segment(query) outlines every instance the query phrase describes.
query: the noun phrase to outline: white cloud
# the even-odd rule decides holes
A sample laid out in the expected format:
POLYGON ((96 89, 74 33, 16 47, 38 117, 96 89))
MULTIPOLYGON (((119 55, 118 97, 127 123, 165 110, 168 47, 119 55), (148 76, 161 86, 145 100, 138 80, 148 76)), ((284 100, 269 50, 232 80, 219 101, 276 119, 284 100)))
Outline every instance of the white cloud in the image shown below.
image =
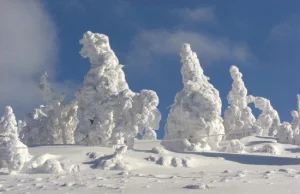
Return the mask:
POLYGON ((299 24, 300 15, 298 14, 296 14, 289 17, 289 18, 282 22, 274 26, 270 31, 267 39, 267 43, 274 42, 286 42, 290 41, 291 43, 295 43, 295 41, 300 41, 300 22, 299 24))
POLYGON ((214 22, 216 21, 216 17, 214 12, 214 8, 212 7, 198 7, 200 8, 195 8, 193 9, 189 8, 185 8, 175 9, 170 12, 177 16, 184 21, 197 22, 214 22))
POLYGON ((144 31, 137 35, 133 43, 133 47, 132 51, 128 54, 127 63, 136 67, 144 68, 150 67, 152 68, 154 64, 160 65, 159 63, 155 63, 154 60, 160 57, 169 56, 175 57, 174 56, 178 55, 182 43, 190 43, 192 47, 193 51, 195 51, 200 59, 202 65, 208 65, 213 62, 224 61, 240 64, 248 64, 254 61, 255 57, 248 48, 246 44, 240 43, 235 43, 230 41, 226 38, 209 36, 204 34, 192 31, 179 31, 157 30, 152 30, 150 31, 144 31))
POLYGON ((58 51, 56 31, 55 25, 39 0, 1 0, 0 3, 0 92, 0 111, 1 113, 5 105, 12 105, 16 112, 23 114, 28 111, 37 106, 41 103, 41 99, 37 91, 38 78, 41 73, 46 70, 49 72, 49 75, 55 75, 55 65, 57 61, 57 55, 58 51))

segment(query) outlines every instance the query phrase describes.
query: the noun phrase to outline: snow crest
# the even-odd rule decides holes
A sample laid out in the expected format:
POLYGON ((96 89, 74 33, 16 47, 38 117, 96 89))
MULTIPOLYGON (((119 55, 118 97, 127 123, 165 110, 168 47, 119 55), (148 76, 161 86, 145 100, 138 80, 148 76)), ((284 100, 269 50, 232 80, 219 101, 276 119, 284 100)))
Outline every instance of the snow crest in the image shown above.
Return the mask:
POLYGON ((184 150, 196 151, 206 149, 218 149, 218 145, 222 138, 222 135, 217 134, 224 134, 224 130, 223 121, 221 117, 221 107, 222 105, 218 90, 211 84, 209 82, 209 78, 205 76, 198 59, 196 53, 192 52, 191 48, 189 44, 183 44, 180 53, 182 64, 181 75, 182 73, 184 87, 182 91, 176 94, 175 101, 170 111, 165 129, 165 137, 161 144, 168 149, 174 151, 186 151, 184 150))

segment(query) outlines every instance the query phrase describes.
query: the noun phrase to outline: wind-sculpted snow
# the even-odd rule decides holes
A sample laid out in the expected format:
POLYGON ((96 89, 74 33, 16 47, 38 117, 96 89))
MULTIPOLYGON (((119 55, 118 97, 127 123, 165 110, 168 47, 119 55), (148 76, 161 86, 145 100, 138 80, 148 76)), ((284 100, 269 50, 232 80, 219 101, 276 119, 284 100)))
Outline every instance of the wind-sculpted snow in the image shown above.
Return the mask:
POLYGON ((229 93, 227 97, 228 102, 230 106, 227 109, 224 114, 224 125, 226 133, 226 139, 233 139, 238 138, 238 139, 255 134, 255 130, 253 130, 253 126, 256 120, 253 114, 251 109, 248 105, 248 99, 247 92, 248 92, 242 79, 242 74, 236 66, 231 66, 230 71, 231 76, 233 80, 232 89, 229 93))
POLYGON ((1 164, 0 169, 5 167, 8 168, 9 172, 14 171, 18 171, 22 169, 25 163, 26 162, 30 160, 31 158, 30 154, 28 152, 27 146, 25 145, 19 140, 18 135, 17 128, 17 124, 13 110, 10 106, 6 106, 4 115, 0 120, 0 156, 1 164))
POLYGON ((222 138, 222 135, 217 134, 224 134, 224 129, 221 116, 221 107, 222 105, 218 90, 214 88, 212 84, 209 83, 209 78, 203 74, 203 70, 201 67, 198 59, 196 53, 192 52, 191 48, 189 44, 183 44, 180 53, 182 64, 181 75, 182 73, 184 87, 182 91, 176 94, 175 101, 170 111, 165 129, 165 136, 162 143, 167 149, 175 151, 195 150, 212 149, 217 149, 218 145, 222 138), (206 137, 211 135, 211 137, 206 137))
POLYGON ((94 33, 87 31, 80 42, 83 46, 81 52, 82 57, 89 58, 92 67, 85 77, 83 85, 76 95, 79 107, 78 114, 79 123, 75 133, 76 143, 90 145, 98 145, 107 146, 122 145, 126 144, 131 149, 134 143, 134 139, 138 134, 142 135, 144 139, 156 139, 156 134, 154 130, 158 130, 161 115, 157 108, 159 102, 157 94, 153 91, 149 90, 143 90, 139 93, 135 93, 130 90, 126 81, 124 73, 122 69, 123 65, 120 64, 114 52, 110 47, 108 37, 103 34, 94 33))
POLYGON ((40 108, 34 110, 34 112, 26 115, 25 120, 26 124, 20 132, 20 136, 23 142, 28 145, 60 144, 74 144, 74 132, 77 126, 78 121, 77 116, 77 101, 73 101, 67 104, 62 104, 65 97, 64 94, 58 95, 55 93, 47 79, 47 74, 46 72, 41 76, 40 81, 39 89, 43 99, 47 105, 45 106, 41 105, 40 108))
POLYGON ((257 126, 261 129, 259 134, 257 135, 262 135, 267 136, 265 135, 274 136, 277 132, 278 128, 280 125, 280 119, 278 113, 272 106, 270 100, 267 99, 262 97, 257 97, 249 96, 249 102, 253 102, 256 108, 257 108, 262 111, 255 123, 256 127, 257 126))

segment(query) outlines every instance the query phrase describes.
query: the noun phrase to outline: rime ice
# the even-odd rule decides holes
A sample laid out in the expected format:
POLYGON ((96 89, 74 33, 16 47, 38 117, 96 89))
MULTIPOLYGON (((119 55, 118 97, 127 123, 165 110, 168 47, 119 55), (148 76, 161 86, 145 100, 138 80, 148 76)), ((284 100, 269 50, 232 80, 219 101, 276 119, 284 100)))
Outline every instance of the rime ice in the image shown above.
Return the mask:
POLYGON ((17 124, 13 110, 10 106, 6 106, 4 115, 0 120, 0 155, 1 165, 6 164, 6 166, 0 166, 0 168, 4 168, 7 167, 10 172, 13 171, 18 171, 22 169, 25 162, 29 161, 31 158, 30 154, 28 152, 27 146, 25 145, 19 140, 18 135, 17 128, 17 124))
POLYGON ((47 73, 45 72, 40 79, 39 90, 41 95, 43 99, 47 105, 45 106, 41 105, 40 108, 34 110, 34 112, 26 115, 25 120, 26 124, 20 132, 21 140, 28 145, 56 144, 74 144, 74 131, 76 128, 78 122, 77 117, 77 102, 73 101, 67 104, 62 103, 65 97, 65 94, 57 95, 54 90, 51 86, 47 79, 47 73))
POLYGON ((226 110, 224 114, 224 125, 226 133, 226 138, 229 139, 242 138, 249 135, 254 135, 255 131, 252 132, 252 129, 255 122, 255 118, 250 107, 248 105, 248 98, 247 94, 248 92, 246 88, 242 78, 242 74, 236 66, 231 66, 230 71, 231 76, 233 80, 232 88, 227 97, 228 102, 230 106, 226 110))
POLYGON ((135 93, 130 90, 126 81, 122 67, 113 51, 110 47, 108 37, 103 34, 94 33, 87 31, 80 42, 83 46, 80 53, 85 58, 89 58, 92 67, 85 77, 83 85, 76 96, 79 108, 78 113, 79 123, 75 133, 75 137, 76 143, 82 144, 107 146, 122 145, 127 144, 129 149, 133 147, 135 137, 140 134, 146 139, 156 139, 156 134, 154 130, 158 129, 161 116, 157 108, 159 102, 157 94, 153 91, 149 90, 143 90, 139 93, 135 93))
POLYGON ((176 94, 175 101, 170 111, 165 129, 165 136, 162 143, 167 149, 175 151, 193 150, 214 149, 218 149, 218 143, 222 140, 222 135, 217 134, 224 134, 224 129, 221 116, 221 107, 222 105, 218 90, 211 84, 209 82, 209 78, 205 76, 198 59, 196 53, 192 52, 191 48, 189 44, 182 44, 180 55, 181 56, 182 66, 181 72, 183 80, 184 87, 182 91, 176 94), (211 135, 213 137, 206 137, 211 135))

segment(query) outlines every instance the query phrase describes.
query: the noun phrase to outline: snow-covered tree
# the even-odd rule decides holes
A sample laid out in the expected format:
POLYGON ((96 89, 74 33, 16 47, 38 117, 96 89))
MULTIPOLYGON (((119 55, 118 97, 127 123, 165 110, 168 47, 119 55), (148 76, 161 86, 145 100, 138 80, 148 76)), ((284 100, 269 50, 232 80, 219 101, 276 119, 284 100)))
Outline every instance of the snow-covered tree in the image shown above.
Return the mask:
POLYGON ((257 135, 265 135, 263 136, 270 135, 272 136, 277 133, 275 132, 278 128, 280 125, 280 119, 278 113, 272 106, 270 100, 267 99, 262 97, 255 97, 251 96, 248 98, 252 99, 250 101, 254 103, 255 107, 262 111, 255 123, 255 125, 259 127, 261 132, 257 135))
POLYGON ((139 134, 147 138, 157 138, 154 130, 158 129, 161 116, 157 108, 158 102, 158 97, 154 91, 148 90, 143 90, 139 93, 135 93, 130 90, 126 81, 124 73, 122 69, 123 65, 119 64, 118 58, 110 47, 108 37, 103 34, 94 33, 87 31, 80 42, 83 46, 81 53, 82 57, 89 58, 91 64, 91 68, 85 77, 83 85, 76 95, 78 102, 78 116, 79 122, 75 134, 76 143, 88 145, 99 145, 111 147, 112 146, 126 144, 130 150, 133 146, 134 138, 139 134))
POLYGON ((277 139, 278 137, 278 141, 279 143, 290 144, 294 144, 294 132, 293 132, 291 124, 287 122, 283 122, 280 126, 276 135, 277 139))
POLYGON ((222 138, 222 134, 224 134, 224 130, 223 121, 221 117, 221 107, 222 105, 218 90, 211 84, 209 82, 209 78, 205 75, 195 52, 193 53, 189 44, 183 44, 180 53, 182 65, 181 73, 183 78, 183 83, 184 87, 182 91, 176 94, 174 103, 170 111, 165 129, 165 137, 161 144, 167 148, 167 149, 175 151, 195 150, 212 149, 218 149, 218 145, 222 138))
POLYGON ((0 168, 4 168, 7 167, 9 171, 17 171, 21 170, 25 162, 29 161, 31 157, 28 152, 27 146, 25 145, 19 140, 18 135, 18 131, 16 119, 13 110, 10 106, 6 106, 4 115, 0 120, 0 158, 1 162, 0 162, 2 165, 6 164, 7 166, 0 166, 0 168))
POLYGON ((236 66, 231 66, 230 71, 231 76, 233 80, 232 88, 227 97, 228 102, 230 106, 226 110, 224 114, 224 125, 227 139, 233 139, 237 138, 239 139, 246 136, 255 134, 255 131, 253 127, 256 119, 255 118, 250 107, 248 106, 248 102, 247 89, 242 78, 242 74, 236 66))
POLYGON ((55 144, 74 144, 74 132, 77 126, 78 121, 77 116, 77 101, 73 101, 67 104, 62 104, 65 98, 65 94, 57 95, 54 90, 51 86, 47 79, 48 76, 46 72, 40 78, 39 90, 42 97, 46 104, 46 106, 41 105, 39 109, 35 109, 33 113, 28 114, 25 118, 25 122, 26 124, 21 131, 20 134, 22 141, 28 145, 55 144))

